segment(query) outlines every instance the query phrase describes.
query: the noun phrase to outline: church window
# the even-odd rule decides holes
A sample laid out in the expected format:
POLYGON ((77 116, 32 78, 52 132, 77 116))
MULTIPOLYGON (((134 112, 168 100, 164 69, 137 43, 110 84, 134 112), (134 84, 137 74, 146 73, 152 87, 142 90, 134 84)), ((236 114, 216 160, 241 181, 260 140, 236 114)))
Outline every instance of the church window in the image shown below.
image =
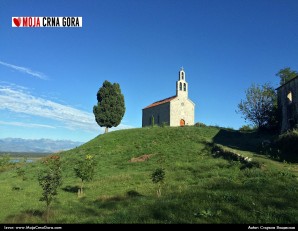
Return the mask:
POLYGON ((182 71, 181 74, 182 80, 184 80, 184 73, 182 71))
POLYGON ((290 91, 287 95, 288 103, 292 103, 292 92, 290 91))
POLYGON ((184 91, 186 91, 186 83, 184 83, 184 91))
POLYGON ((182 83, 180 81, 179 86, 179 90, 182 91, 182 83))

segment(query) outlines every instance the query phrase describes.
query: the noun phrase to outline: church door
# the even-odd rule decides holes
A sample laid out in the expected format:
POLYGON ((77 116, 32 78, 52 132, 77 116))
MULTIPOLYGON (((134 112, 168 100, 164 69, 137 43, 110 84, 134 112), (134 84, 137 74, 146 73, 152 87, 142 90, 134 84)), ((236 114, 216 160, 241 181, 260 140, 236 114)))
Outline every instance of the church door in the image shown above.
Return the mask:
POLYGON ((180 121, 180 125, 181 127, 185 126, 185 120, 181 119, 180 121))

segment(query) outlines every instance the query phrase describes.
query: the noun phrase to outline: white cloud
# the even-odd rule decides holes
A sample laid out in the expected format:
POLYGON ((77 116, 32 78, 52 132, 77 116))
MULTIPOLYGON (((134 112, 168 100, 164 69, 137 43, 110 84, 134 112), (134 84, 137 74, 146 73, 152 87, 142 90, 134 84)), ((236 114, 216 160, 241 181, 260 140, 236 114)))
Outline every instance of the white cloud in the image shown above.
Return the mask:
MULTIPOLYGON (((62 122, 64 128, 73 130, 82 129, 89 132, 98 132, 99 130, 104 131, 96 124, 93 113, 86 112, 72 107, 54 102, 50 100, 34 96, 30 94, 30 92, 24 90, 24 88, 20 88, 15 86, 0 86, 0 110, 8 110, 17 113, 22 113, 33 116, 38 116, 62 122)), ((110 130, 115 130, 131 128, 131 126, 121 124, 117 127, 110 130)), ((22 123, 16 124, 16 122, 11 122, 15 126, 22 126, 22 123)), ((44 126, 54 127, 49 125, 39 125, 44 126)), ((35 124, 36 128, 39 124, 35 124)), ((31 126, 34 126, 32 123, 31 126)))
POLYGON ((34 71, 29 68, 23 67, 18 66, 10 64, 0 61, 1 66, 2 65, 13 69, 30 75, 36 77, 40 79, 46 80, 47 78, 48 77, 44 74, 40 72, 34 71))
POLYGON ((37 128, 35 127, 40 128, 48 128, 55 129, 56 127, 48 125, 40 124, 28 123, 16 122, 12 122, 0 121, 0 124, 5 125, 15 126, 22 127, 37 128))

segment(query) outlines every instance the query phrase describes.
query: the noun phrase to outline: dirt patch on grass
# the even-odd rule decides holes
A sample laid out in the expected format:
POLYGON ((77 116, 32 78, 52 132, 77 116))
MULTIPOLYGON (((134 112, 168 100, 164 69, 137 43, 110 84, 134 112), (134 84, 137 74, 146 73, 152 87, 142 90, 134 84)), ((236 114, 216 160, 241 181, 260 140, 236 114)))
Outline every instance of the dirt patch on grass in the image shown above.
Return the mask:
POLYGON ((145 154, 143 155, 138 157, 134 157, 130 160, 128 161, 131 162, 143 162, 148 160, 154 155, 152 154, 145 154))

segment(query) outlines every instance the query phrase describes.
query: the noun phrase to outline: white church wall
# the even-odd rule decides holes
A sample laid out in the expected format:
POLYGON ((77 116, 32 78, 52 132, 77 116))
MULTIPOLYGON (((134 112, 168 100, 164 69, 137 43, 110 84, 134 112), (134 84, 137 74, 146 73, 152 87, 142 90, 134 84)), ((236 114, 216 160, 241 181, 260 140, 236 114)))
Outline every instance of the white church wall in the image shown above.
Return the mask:
POLYGON ((194 125, 194 103, 188 99, 183 97, 179 97, 171 101, 170 112, 170 126, 180 126, 180 122, 182 118, 185 122, 185 125, 194 125))

